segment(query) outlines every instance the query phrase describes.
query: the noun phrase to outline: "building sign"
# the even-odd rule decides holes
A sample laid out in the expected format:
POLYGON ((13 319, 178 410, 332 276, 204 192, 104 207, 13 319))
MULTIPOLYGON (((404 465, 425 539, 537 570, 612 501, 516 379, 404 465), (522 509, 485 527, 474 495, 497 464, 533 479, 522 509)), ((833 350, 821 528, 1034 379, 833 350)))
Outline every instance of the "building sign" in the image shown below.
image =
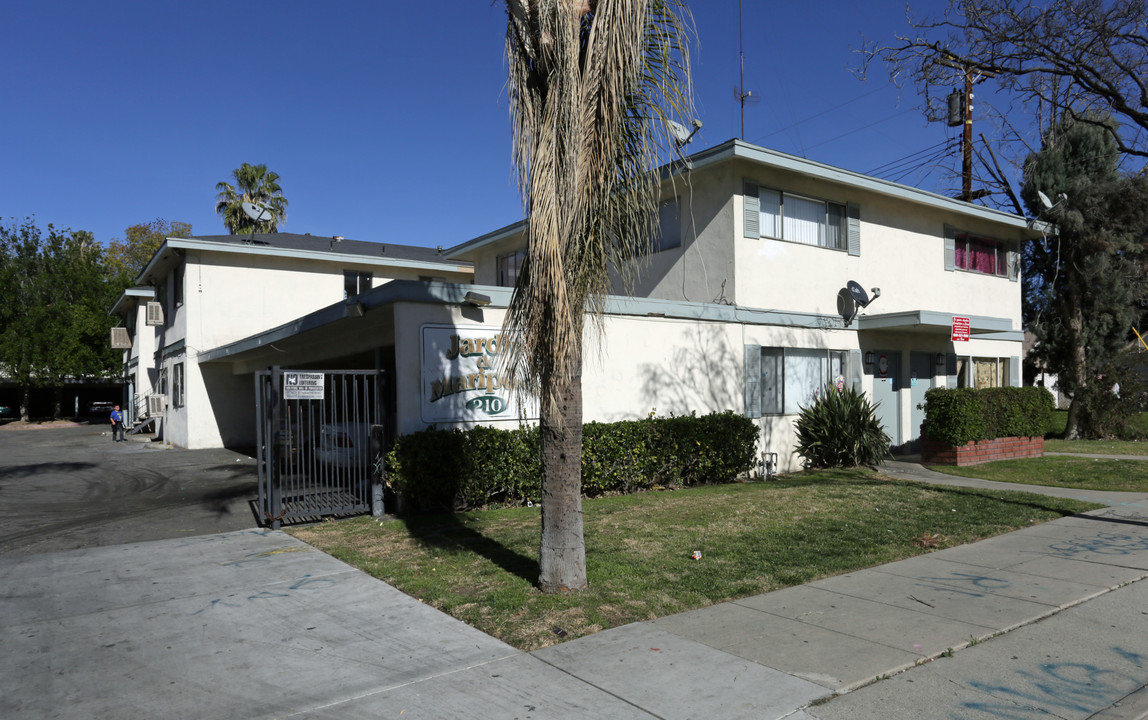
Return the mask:
POLYGON ((537 404, 532 401, 527 408, 518 406, 514 392, 505 384, 501 361, 508 348, 499 327, 424 325, 421 329, 421 419, 429 423, 468 421, 510 420, 538 417, 537 404))
POLYGON ((325 375, 321 372, 310 373, 306 372, 283 372, 283 398, 287 400, 322 400, 324 396, 325 375))
POLYGON ((960 317, 954 316, 952 319, 952 342, 962 341, 966 342, 970 340, 970 329, 971 327, 970 318, 966 317, 960 317))

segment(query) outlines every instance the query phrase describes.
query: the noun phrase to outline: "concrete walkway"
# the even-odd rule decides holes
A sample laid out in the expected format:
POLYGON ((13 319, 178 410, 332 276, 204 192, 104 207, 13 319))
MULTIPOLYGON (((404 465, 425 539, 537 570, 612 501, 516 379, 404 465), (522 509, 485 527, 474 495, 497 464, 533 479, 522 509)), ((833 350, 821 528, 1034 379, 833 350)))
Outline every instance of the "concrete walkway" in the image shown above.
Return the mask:
MULTIPOLYGON (((1148 495, 1118 494, 1104 510, 1051 522, 987 540, 788 589, 603 632, 532 653, 521 653, 280 532, 255 530, 38 555, 0 557, 0 717, 119 718, 454 718, 914 718, 1136 718, 1148 712, 1148 583, 1136 583, 1148 575, 1148 495)), ((900 476, 938 475, 907 463, 887 468, 900 476)))

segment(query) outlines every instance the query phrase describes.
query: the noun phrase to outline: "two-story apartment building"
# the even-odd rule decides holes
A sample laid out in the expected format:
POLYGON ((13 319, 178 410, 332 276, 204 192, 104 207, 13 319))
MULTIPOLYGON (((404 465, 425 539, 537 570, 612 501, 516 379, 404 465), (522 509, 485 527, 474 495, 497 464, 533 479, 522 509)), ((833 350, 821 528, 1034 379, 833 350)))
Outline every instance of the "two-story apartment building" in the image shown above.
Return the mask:
MULTIPOLYGON (((605 334, 587 337, 583 380, 585 420, 616 420, 660 414, 734 410, 755 418, 761 428, 762 451, 778 453, 781 469, 795 468, 793 423, 800 408, 820 393, 849 384, 870 393, 895 447, 910 447, 919 435, 924 391, 933 386, 1019 385, 1022 332, 1018 253, 1021 243, 1038 235, 1024 218, 732 140, 665 168, 662 233, 654 239, 632 296, 619 286, 606 304, 605 334), (864 289, 870 304, 857 307, 847 289, 851 281, 864 289)), ((328 358, 380 357, 391 378, 387 409, 395 433, 404 434, 432 425, 511 424, 533 417, 532 407, 518 407, 497 373, 501 325, 525 245, 522 222, 449 248, 440 260, 473 264, 473 284, 398 281, 358 296, 364 312, 351 319, 332 306, 249 337, 200 346, 199 367, 227 366, 220 374, 242 377, 271 364, 316 366, 328 358)))
POLYGON ((254 390, 251 377, 235 376, 226 365, 200 365, 201 353, 300 318, 320 308, 336 304, 342 313, 352 315, 360 310, 354 299, 373 288, 395 280, 467 282, 473 274, 469 262, 445 261, 436 249, 304 235, 282 233, 247 236, 208 236, 166 239, 136 280, 136 286, 123 292, 111 312, 122 317, 131 347, 125 349, 126 406, 132 421, 148 417, 148 396, 160 399, 162 422, 158 429, 166 441, 182 447, 198 448, 252 443, 254 390))

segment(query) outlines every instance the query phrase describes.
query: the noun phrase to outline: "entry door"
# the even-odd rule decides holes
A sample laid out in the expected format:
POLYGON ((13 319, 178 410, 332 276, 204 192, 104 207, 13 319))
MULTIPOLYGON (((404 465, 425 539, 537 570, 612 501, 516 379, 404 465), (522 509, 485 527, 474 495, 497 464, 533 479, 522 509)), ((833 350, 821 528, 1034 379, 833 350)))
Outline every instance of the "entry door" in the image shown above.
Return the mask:
POLYGON ((909 388, 911 404, 910 419, 907 442, 912 446, 905 449, 909 452, 919 452, 920 428, 925 416, 923 407, 925 400, 925 393, 934 386, 933 371, 934 354, 914 352, 910 354, 910 367, 909 388))
POLYGON ((873 399, 876 406, 876 414, 895 449, 899 445, 900 429, 900 406, 899 397, 901 370, 901 352, 894 350, 874 350, 877 361, 873 368, 873 399))

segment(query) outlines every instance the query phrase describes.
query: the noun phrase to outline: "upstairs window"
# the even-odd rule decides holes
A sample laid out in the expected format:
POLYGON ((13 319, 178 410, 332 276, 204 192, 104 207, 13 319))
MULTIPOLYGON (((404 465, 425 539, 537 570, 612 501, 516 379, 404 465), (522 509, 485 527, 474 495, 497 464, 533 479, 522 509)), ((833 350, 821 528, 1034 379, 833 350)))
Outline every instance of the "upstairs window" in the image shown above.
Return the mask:
POLYGON ((999 242, 962 233, 955 235, 955 267, 959 269, 991 275, 1004 276, 1008 274, 1007 252, 999 242))
POLYGON ((372 288, 373 273, 367 272, 348 270, 344 270, 344 299, 350 299, 366 292, 372 288))
POLYGON ((173 273, 173 283, 172 288, 174 304, 176 308, 181 307, 184 303, 184 266, 178 266, 173 273))
POLYGON ((656 236, 651 240, 649 252, 653 253, 681 246, 681 238, 682 228, 681 221, 680 204, 677 198, 660 203, 658 210, 658 228, 656 236))
POLYGON ((846 209, 844 205, 763 188, 758 188, 760 236, 804 244, 840 250, 847 250, 846 209))
POLYGON ((501 287, 514 287, 515 285, 526 256, 526 250, 520 250, 516 252, 496 257, 497 285, 501 287))

